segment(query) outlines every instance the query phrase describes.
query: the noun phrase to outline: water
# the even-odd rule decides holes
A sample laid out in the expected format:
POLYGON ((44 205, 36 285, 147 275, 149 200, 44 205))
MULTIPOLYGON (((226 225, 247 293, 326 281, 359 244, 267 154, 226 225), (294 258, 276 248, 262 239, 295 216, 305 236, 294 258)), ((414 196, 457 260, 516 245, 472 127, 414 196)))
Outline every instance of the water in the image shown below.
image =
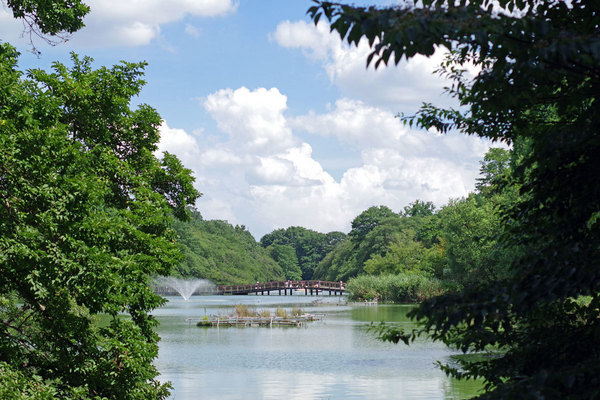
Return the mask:
POLYGON ((480 385, 472 382, 457 382, 448 378, 434 364, 437 360, 446 361, 453 353, 442 344, 419 340, 410 346, 379 342, 366 328, 370 322, 398 321, 410 329, 413 325, 405 318, 410 306, 394 305, 345 305, 340 297, 292 296, 193 296, 188 302, 179 297, 169 297, 169 302, 154 313, 160 322, 158 332, 162 339, 157 364, 163 381, 172 381, 174 388, 172 400, 210 399, 463 399, 475 395, 480 385), (205 315, 230 314, 234 305, 240 303, 252 305, 258 310, 270 310, 273 314, 278 305, 290 312, 292 307, 301 307, 304 312, 327 314, 323 321, 309 323, 305 327, 240 328, 200 328, 184 320, 188 318, 201 318, 205 315), (321 304, 312 304, 316 299, 321 304))

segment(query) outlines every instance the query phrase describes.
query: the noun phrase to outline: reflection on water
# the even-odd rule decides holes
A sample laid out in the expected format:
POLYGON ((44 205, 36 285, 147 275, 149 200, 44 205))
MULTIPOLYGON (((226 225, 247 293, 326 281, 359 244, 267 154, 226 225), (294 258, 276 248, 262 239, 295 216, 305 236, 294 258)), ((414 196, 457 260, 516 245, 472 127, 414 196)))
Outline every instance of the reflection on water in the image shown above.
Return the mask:
POLYGON ((393 305, 367 306, 363 305, 347 306, 340 297, 299 296, 194 296, 188 303, 172 296, 167 304, 154 312, 160 323, 158 331, 162 339, 157 363, 162 379, 172 381, 174 389, 172 398, 178 400, 201 399, 461 399, 475 395, 479 387, 477 383, 459 383, 447 378, 434 364, 437 360, 447 360, 452 353, 443 345, 422 340, 408 346, 384 343, 376 339, 366 328, 370 322, 391 321, 412 325, 405 317, 411 306, 393 305), (292 307, 301 307, 305 312, 326 314, 324 320, 298 328, 280 327, 264 328, 197 328, 195 324, 186 322, 186 318, 201 318, 205 315, 225 315, 231 313, 233 305, 241 303, 250 305, 258 310, 274 311, 279 306, 290 311, 292 307), (319 298, 319 304, 312 303, 319 298))

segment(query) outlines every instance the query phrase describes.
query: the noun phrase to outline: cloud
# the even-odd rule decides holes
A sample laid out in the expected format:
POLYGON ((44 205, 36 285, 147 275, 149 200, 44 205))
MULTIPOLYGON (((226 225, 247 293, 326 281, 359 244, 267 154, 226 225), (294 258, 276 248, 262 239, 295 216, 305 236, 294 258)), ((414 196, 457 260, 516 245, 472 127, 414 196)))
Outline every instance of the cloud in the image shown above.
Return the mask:
POLYGON ((408 130, 394 114, 381 108, 368 105, 362 101, 342 98, 335 102, 334 108, 329 112, 322 114, 317 114, 312 111, 306 115, 296 117, 290 120, 290 125, 296 130, 300 130, 318 135, 329 136, 335 136, 341 142, 345 142, 359 148, 366 146, 385 146, 400 140, 417 144, 413 136, 407 136, 408 130))
POLYGON ((418 130, 411 130, 392 112, 385 109, 373 106, 362 101, 343 98, 337 101, 327 112, 319 114, 312 111, 306 115, 290 118, 288 125, 297 132, 302 131, 315 135, 335 137, 341 146, 350 146, 361 151, 372 149, 393 149, 406 157, 438 157, 442 159, 452 159, 457 162, 467 159, 472 163, 480 159, 485 153, 489 147, 488 143, 481 139, 456 133, 451 133, 444 135, 418 130))
POLYGON ((184 29, 185 33, 194 38, 199 38, 201 34, 199 29, 194 26, 190 24, 186 24, 184 29))
POLYGON ((283 113, 287 108, 287 97, 279 92, 277 88, 266 89, 260 88, 253 91, 243 87, 236 90, 224 89, 210 95, 206 99, 203 106, 216 121, 220 130, 228 135, 236 148, 240 146, 251 152, 262 155, 276 153, 297 144, 297 140, 293 137, 292 132, 288 125, 283 113))
POLYGON ((279 24, 271 36, 280 46, 295 49, 301 49, 308 58, 321 62, 332 83, 339 87, 344 97, 357 99, 384 108, 407 113, 414 113, 422 102, 433 102, 441 106, 446 106, 454 103, 453 99, 443 95, 444 89, 450 82, 434 73, 445 58, 446 50, 439 47, 431 57, 417 55, 408 61, 402 60, 397 66, 381 64, 377 70, 373 65, 366 67, 366 60, 371 51, 366 40, 361 40, 358 46, 350 46, 341 40, 336 32, 332 33, 328 24, 322 21, 316 25, 302 21, 293 22, 285 21, 279 24))
MULTIPOLYGON (((277 228, 299 225, 326 232, 335 230, 348 231, 353 218, 370 206, 384 204, 398 211, 417 198, 442 205, 451 197, 465 196, 473 187, 479 161, 489 145, 478 138, 409 131, 390 111, 355 100, 341 99, 326 112, 321 114, 313 112, 297 117, 287 115, 287 97, 275 88, 258 88, 253 90, 244 87, 237 89, 224 89, 211 94, 204 99, 204 108, 215 120, 223 140, 217 142, 206 140, 205 134, 191 135, 164 125, 161 149, 171 149, 193 168, 198 178, 197 186, 205 195, 197 204, 205 218, 227 219, 232 223, 246 225, 257 238, 277 228), (320 135, 335 138, 340 146, 350 146, 358 150, 360 157, 355 167, 346 169, 338 180, 334 179, 314 157, 310 140, 320 135), (304 131, 303 140, 298 135, 304 131)), ((331 157, 338 157, 335 147, 331 152, 331 157)))
POLYGON ((329 34, 326 24, 320 23, 317 28, 311 23, 306 23, 305 21, 293 22, 288 20, 280 23, 277 27, 275 32, 269 36, 271 39, 276 41, 281 47, 302 49, 307 56, 314 59, 324 61, 330 58, 330 54, 338 51, 341 47, 341 41, 338 36, 329 34))
MULTIPOLYGON (((126 47, 146 45, 159 36, 163 25, 182 20, 185 16, 200 17, 213 17, 227 14, 236 11, 238 4, 232 0, 143 0, 133 1, 111 0, 90 0, 86 2, 90 7, 91 11, 84 19, 85 27, 72 36, 70 42, 74 47, 87 48, 91 46, 102 47, 124 46, 126 47)), ((22 24, 14 19, 7 10, 0 10, 0 34, 5 40, 12 41, 17 37, 16 32, 22 32, 22 24)), ((188 34, 194 35, 193 30, 185 29, 188 34)))

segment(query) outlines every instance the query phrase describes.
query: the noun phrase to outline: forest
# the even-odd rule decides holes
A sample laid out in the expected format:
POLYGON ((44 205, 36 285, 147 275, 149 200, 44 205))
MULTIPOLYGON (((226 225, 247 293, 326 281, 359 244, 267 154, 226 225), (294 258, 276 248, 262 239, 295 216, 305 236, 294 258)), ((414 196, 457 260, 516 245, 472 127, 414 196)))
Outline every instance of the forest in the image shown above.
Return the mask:
POLYGON ((518 197, 518 187, 509 183, 521 150, 511 149, 491 148, 482 161, 475 191, 465 198, 451 200, 438 209, 430 202, 415 200, 398 213, 385 206, 373 206, 354 217, 349 233, 335 232, 323 233, 297 226, 276 230, 265 235, 257 242, 244 226, 233 226, 224 221, 213 220, 205 221, 198 211, 193 211, 190 222, 175 221, 173 226, 178 236, 178 243, 186 259, 173 271, 176 276, 208 279, 218 284, 238 284, 277 280, 307 280, 348 281, 351 298, 355 300, 376 300, 384 302, 416 302, 447 291, 457 291, 484 282, 491 282, 506 276, 509 263, 516 253, 503 248, 498 239, 502 231, 500 208, 515 202, 518 197))

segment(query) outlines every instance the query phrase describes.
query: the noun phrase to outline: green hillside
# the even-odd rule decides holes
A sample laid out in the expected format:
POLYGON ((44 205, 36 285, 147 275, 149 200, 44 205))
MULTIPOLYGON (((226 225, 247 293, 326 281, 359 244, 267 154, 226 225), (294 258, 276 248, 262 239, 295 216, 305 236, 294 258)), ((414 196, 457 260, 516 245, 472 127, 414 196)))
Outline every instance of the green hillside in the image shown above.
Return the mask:
POLYGON ((178 243, 184 256, 183 262, 173 270, 172 274, 181 277, 194 277, 208 279, 217 284, 240 284, 284 279, 283 271, 279 264, 270 257, 267 251, 258 244, 252 235, 242 226, 233 226, 225 221, 215 220, 203 220, 199 212, 193 212, 191 221, 187 222, 174 221, 174 228, 178 237, 178 243))

